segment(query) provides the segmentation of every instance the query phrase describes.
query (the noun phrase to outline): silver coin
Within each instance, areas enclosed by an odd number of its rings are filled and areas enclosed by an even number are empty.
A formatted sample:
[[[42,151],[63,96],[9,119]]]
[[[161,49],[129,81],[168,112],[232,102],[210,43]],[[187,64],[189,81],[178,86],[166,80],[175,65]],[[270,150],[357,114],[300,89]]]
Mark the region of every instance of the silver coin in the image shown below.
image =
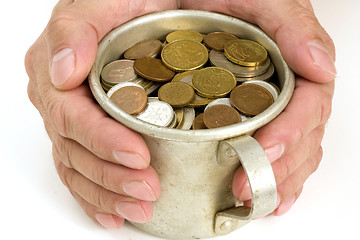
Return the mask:
[[[274,73],[275,69],[273,64],[271,62],[268,69],[264,74],[258,76],[252,77],[238,77],[236,78],[238,82],[244,82],[254,80],[268,81],[272,76]]]
[[[123,83],[119,83],[110,88],[108,92],[107,91],[107,96],[110,98],[118,89],[128,86],[135,86],[145,90],[141,85],[136,83],[130,82],[121,82]]]
[[[111,62],[104,67],[101,72],[101,78],[102,80],[110,85],[114,85],[118,83],[123,82],[134,80],[137,76],[133,68],[134,62],[133,60],[126,60],[122,59],[124,60],[118,60]]]
[[[136,117],[141,120],[149,123],[152,124],[163,127],[167,127],[172,123],[174,118],[175,118],[175,114],[172,107],[168,103],[161,101],[156,100],[154,101],[148,101],[147,107],[142,111],[144,112],[139,113]]]
[[[248,84],[250,83],[258,85],[263,87],[270,92],[274,100],[274,101],[278,98],[278,94],[279,95],[277,90],[274,86],[267,82],[258,80],[252,80],[250,81],[245,82],[242,84]]]
[[[139,84],[144,88],[147,94],[148,95],[149,95],[161,86],[162,84],[160,83],[147,80],[139,76],[137,78],[131,81]]]
[[[194,108],[184,107],[184,113],[182,126],[178,129],[189,130],[192,126],[193,122],[195,118],[195,112]]]
[[[206,105],[205,109],[204,110],[205,112],[207,108],[215,105],[226,105],[232,107],[234,107],[231,104],[230,98],[220,98],[213,100],[213,101]]]
[[[252,77],[257,76],[263,74],[268,70],[270,63],[270,59],[268,58],[264,64],[258,66],[252,67],[247,67],[238,65],[228,60],[223,52],[212,50],[211,49],[209,56],[209,57],[211,64],[215,66],[224,68],[228,70],[233,73],[236,77]]]

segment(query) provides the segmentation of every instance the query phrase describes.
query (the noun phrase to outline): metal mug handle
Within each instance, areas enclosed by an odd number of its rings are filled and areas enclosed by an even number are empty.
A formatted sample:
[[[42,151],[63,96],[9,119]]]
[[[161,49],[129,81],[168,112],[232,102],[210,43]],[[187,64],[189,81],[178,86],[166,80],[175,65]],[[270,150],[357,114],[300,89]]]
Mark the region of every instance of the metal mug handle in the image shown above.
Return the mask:
[[[240,161],[245,172],[251,189],[251,207],[241,206],[235,207],[222,211],[216,213],[215,218],[215,233],[219,235],[223,235],[228,233],[239,227],[244,225],[252,219],[269,214],[276,208],[276,201],[277,197],[276,184],[271,165],[264,151],[259,143],[255,139],[248,135],[244,135],[239,137],[221,141],[218,148],[217,158],[220,165],[230,165],[234,164],[234,161]]]

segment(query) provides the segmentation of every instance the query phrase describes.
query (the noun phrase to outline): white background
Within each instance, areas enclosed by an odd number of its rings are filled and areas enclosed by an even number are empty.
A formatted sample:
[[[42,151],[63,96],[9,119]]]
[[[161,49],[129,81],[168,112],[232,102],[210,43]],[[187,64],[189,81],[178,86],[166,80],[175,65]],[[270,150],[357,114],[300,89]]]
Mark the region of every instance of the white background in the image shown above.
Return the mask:
[[[127,224],[119,230],[106,230],[87,217],[59,180],[52,163],[51,144],[46,134],[40,116],[28,99],[26,91],[28,78],[25,71],[23,62],[26,51],[42,31],[48,20],[56,0],[21,0],[2,2],[0,47],[1,85],[0,102],[1,106],[0,129],[0,239],[44,239],[61,240],[65,239],[128,240],[135,239],[154,240],[159,239],[142,232]],[[302,194],[291,210],[281,217],[267,217],[253,222],[227,236],[216,238],[220,240],[245,239],[325,239],[330,238],[353,239],[358,238],[358,232],[360,209],[360,165],[359,161],[360,135],[359,119],[360,115],[359,99],[360,81],[359,77],[360,61],[360,0],[312,0],[319,20],[335,41],[337,52],[336,64],[338,71],[332,116],[329,121],[323,143],[324,156],[319,168],[307,181]]]

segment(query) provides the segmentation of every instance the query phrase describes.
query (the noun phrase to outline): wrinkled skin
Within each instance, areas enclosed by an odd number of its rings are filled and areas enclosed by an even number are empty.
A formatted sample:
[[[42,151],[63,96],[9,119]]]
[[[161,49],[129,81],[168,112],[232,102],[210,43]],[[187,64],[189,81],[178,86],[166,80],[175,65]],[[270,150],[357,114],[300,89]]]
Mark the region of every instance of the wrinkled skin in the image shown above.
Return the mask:
[[[88,215],[107,228],[120,228],[126,219],[136,222],[148,222],[152,216],[152,202],[158,198],[161,191],[159,179],[155,171],[150,165],[150,155],[145,143],[139,134],[123,126],[109,117],[94,101],[85,80],[96,56],[97,45],[106,33],[115,27],[137,16],[152,12],[178,8],[175,0],[76,0],[60,0],[53,10],[52,16],[45,30],[27,52],[25,60],[26,69],[29,76],[28,94],[31,101],[41,114],[48,134],[53,144],[53,154],[54,162],[60,178]],[[222,0],[207,1],[203,0],[182,0],[181,9],[199,9],[223,13],[240,18],[258,25],[272,38],[276,41],[284,58],[296,74],[296,85],[292,99],[283,112],[270,123],[258,130],[254,136],[264,149],[272,165],[277,184],[278,198],[277,208],[272,214],[280,215],[287,211],[299,196],[305,181],[318,167],[322,156],[321,142],[324,132],[324,127],[330,115],[336,71],[334,66],[335,56],[334,46],[331,39],[318,22],[309,0]],[[250,190],[243,170],[239,168],[234,177],[233,184],[233,193],[237,198],[250,205]]]

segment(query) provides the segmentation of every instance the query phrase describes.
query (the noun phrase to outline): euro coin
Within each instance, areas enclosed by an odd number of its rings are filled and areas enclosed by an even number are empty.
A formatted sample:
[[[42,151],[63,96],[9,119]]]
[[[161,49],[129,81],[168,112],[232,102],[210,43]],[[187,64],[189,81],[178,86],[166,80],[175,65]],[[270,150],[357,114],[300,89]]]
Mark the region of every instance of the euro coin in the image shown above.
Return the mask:
[[[210,107],[205,111],[204,112],[203,121],[207,128],[215,128],[222,127],[234,124],[241,122],[241,117],[239,113],[235,108],[225,105],[215,105]]]
[[[265,63],[257,66],[249,67],[239,65],[232,62],[228,60],[224,53],[219,51],[211,50],[209,54],[209,59],[212,65],[219,67],[225,68],[226,69],[233,73],[236,77],[253,77],[258,76],[264,73],[268,70],[271,61],[268,57]]]
[[[236,79],[234,75],[229,71],[225,69],[217,67],[208,67],[198,71],[192,78],[192,84],[197,93],[202,97],[213,98],[223,97],[227,95],[236,85]]]
[[[134,69],[137,74],[144,78],[152,81],[161,82],[165,82],[169,81],[174,77],[175,73],[164,66],[161,60],[149,57],[144,57],[146,58],[142,58],[135,60],[134,65]]]
[[[169,43],[180,40],[190,40],[201,43],[203,39],[203,35],[193,30],[179,30],[169,33],[166,37],[166,42]]]
[[[239,38],[230,33],[226,32],[213,32],[204,36],[204,44],[209,48],[218,51],[224,51],[224,46],[231,40],[237,39]]]
[[[193,122],[192,129],[195,130],[203,129],[207,129],[206,125],[204,124],[203,119],[204,113],[201,113],[197,116],[196,116]]]
[[[270,64],[266,72],[260,75],[252,77],[237,77],[237,81],[240,82],[245,82],[253,80],[269,81],[273,75],[275,71],[274,66],[270,61]]]
[[[240,39],[232,40],[227,43],[224,48],[225,56],[231,61],[237,64],[244,66],[256,66],[260,65],[264,63],[268,57],[267,50],[263,46],[256,42],[250,40]]]
[[[181,107],[192,101],[194,97],[194,89],[189,85],[185,83],[181,82],[170,82],[161,86],[158,91],[158,96],[160,100],[169,103],[171,106],[176,107]]]
[[[110,98],[119,108],[123,110],[130,115],[137,114],[144,110],[146,106],[147,102],[147,95],[144,89],[139,86],[119,83],[121,84],[116,85],[115,89],[111,90],[111,93],[109,90],[108,94]]]
[[[179,41],[172,42],[166,45],[163,49],[161,53],[161,58],[165,66],[174,71],[180,72],[198,69],[205,65],[208,59],[208,51],[204,45],[198,42],[193,41],[189,40],[177,40]]]
[[[242,113],[247,116],[254,116],[259,114],[268,108],[274,101],[272,94],[267,90],[263,87],[258,85],[249,83],[250,84],[243,84],[238,86],[231,91],[230,97],[232,105]]]
[[[160,40],[155,39],[151,39],[149,40],[145,40],[135,44],[135,45],[126,50],[124,54],[124,58],[134,60],[145,57],[151,57],[157,54],[161,50],[162,46],[162,44]]]

